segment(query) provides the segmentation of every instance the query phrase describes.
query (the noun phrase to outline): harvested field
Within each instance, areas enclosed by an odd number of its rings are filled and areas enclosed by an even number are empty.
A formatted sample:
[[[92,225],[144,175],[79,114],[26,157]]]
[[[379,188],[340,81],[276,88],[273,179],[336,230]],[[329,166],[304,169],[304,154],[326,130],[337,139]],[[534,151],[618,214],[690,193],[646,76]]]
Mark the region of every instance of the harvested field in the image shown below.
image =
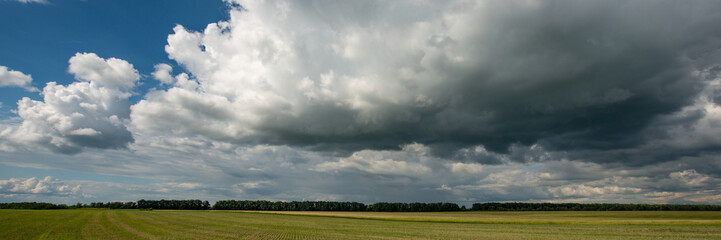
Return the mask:
[[[155,211],[87,209],[78,210],[0,210],[0,239],[238,239],[477,239],[481,238],[502,239],[715,239],[721,239],[721,212],[469,212],[413,213],[341,212],[258,212],[236,211]]]

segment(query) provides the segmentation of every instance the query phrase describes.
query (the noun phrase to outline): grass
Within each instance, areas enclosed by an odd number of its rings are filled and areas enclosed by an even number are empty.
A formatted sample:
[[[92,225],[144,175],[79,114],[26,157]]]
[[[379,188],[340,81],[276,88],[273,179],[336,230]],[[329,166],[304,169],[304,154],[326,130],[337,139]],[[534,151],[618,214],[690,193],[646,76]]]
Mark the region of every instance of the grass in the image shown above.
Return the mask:
[[[461,212],[439,213],[385,213],[363,212],[259,212],[235,211],[153,211],[86,209],[72,210],[0,210],[0,239],[222,239],[480,239],[674,239],[721,239],[721,212]]]

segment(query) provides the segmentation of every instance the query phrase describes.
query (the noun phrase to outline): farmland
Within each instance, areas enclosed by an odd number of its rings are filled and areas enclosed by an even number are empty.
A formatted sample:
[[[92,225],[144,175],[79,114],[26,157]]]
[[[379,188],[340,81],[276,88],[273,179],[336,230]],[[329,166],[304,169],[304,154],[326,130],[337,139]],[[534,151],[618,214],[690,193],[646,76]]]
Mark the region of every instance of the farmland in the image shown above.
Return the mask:
[[[260,212],[238,211],[155,211],[88,209],[68,209],[64,210],[0,210],[0,239],[42,239],[46,238],[61,239],[476,239],[480,238],[509,239],[604,239],[612,238],[639,239],[657,238],[666,239],[721,239],[721,212],[466,212],[410,213],[346,212]]]

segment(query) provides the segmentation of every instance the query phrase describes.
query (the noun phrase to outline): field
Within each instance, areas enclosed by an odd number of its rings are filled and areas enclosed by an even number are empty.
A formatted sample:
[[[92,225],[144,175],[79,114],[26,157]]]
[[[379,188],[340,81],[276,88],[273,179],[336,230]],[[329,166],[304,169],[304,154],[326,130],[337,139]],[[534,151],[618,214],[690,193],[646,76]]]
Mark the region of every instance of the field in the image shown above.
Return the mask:
[[[721,212],[461,212],[439,213],[384,213],[362,212],[261,212],[227,211],[157,211],[84,209],[80,210],[0,210],[0,239],[231,239],[535,239],[721,239]]]

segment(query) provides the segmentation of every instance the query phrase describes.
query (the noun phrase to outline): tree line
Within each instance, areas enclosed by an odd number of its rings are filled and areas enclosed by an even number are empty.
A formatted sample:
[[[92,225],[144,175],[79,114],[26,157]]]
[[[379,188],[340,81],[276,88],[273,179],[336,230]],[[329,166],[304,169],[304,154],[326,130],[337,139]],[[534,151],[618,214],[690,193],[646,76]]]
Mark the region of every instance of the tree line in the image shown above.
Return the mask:
[[[69,206],[65,204],[58,204],[60,205],[50,203],[40,202],[16,202],[12,203],[0,203],[0,209],[39,209],[37,210],[44,209],[65,209],[69,208]]]
[[[88,205],[84,205],[76,204],[75,207],[78,208],[99,208],[118,209],[137,209],[137,205],[136,202],[109,202],[105,203],[101,202],[92,202],[92,203]]]
[[[142,199],[137,202],[137,208],[142,209],[167,209],[190,210],[207,210],[211,208],[211,207],[208,201],[194,200],[146,200]]]
[[[458,204],[452,203],[418,203],[420,202],[412,203],[392,203],[381,202],[373,204],[367,206],[367,211],[382,212],[433,212],[454,211],[458,211],[462,210]]]
[[[631,204],[609,203],[528,203],[514,202],[502,203],[493,202],[489,203],[474,203],[470,210],[475,211],[721,211],[721,205],[679,204]]]
[[[276,202],[261,200],[245,200],[241,201],[231,200],[223,200],[215,203],[212,208],[214,210],[239,210],[282,211],[364,211],[387,212],[429,212],[452,211],[460,211],[461,209],[456,203],[393,203],[381,202],[368,205],[357,202],[314,201],[294,201],[290,202],[276,201]]]
[[[358,211],[381,212],[426,212],[463,211],[467,210],[476,211],[721,211],[721,205],[679,204],[631,204],[609,203],[530,203],[512,202],[500,203],[496,202],[484,203],[474,203],[469,210],[454,203],[395,203],[381,202],[367,205],[359,202],[311,201],[293,201],[289,202],[279,201],[253,200],[221,200],[212,205],[208,201],[194,200],[141,200],[135,202],[93,202],[89,204],[78,203],[74,205],[56,204],[41,202],[28,202],[0,203],[0,209],[62,209],[85,208],[130,209],[167,209],[190,210],[247,210],[270,211]]]
[[[263,200],[244,200],[240,201],[234,200],[222,200],[215,203],[212,208],[214,210],[250,210],[273,211],[366,211],[366,205],[362,203],[354,202],[314,201],[304,201],[300,202],[298,201],[287,202],[277,201],[275,202]]]
[[[145,199],[134,202],[92,202],[89,204],[78,203],[73,205],[60,204],[56,204],[41,202],[27,202],[5,203],[0,203],[0,209],[65,209],[88,208],[124,209],[167,209],[190,210],[207,210],[211,207],[208,201],[194,200],[143,200]]]
[[[281,201],[251,200],[222,200],[217,202],[211,206],[208,201],[194,200],[145,200],[143,199],[136,202],[93,202],[89,204],[78,204],[69,206],[64,204],[57,205],[49,203],[0,203],[0,209],[53,209],[86,208],[129,209],[168,209],[191,210],[248,210],[271,211],[364,211],[387,212],[428,212],[451,211],[459,211],[463,209],[454,203],[391,203],[383,202],[367,205],[362,203],[356,202],[314,201],[295,201],[287,202]]]

